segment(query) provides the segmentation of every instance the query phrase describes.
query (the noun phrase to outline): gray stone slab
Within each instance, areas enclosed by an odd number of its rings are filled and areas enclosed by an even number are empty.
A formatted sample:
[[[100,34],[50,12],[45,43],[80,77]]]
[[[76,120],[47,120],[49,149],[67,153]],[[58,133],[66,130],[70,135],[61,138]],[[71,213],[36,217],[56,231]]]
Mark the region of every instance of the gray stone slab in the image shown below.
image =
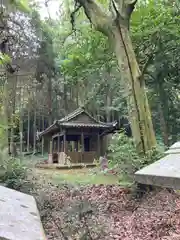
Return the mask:
[[[38,211],[35,200],[32,196],[7,188],[0,186],[0,239],[13,240],[46,240]]]
[[[165,187],[169,188],[180,189],[180,154],[170,154],[150,165],[140,170],[135,173],[135,180],[140,183],[157,186]]]
[[[168,149],[180,149],[180,141],[179,141],[175,143]]]
[[[166,154],[180,154],[180,149],[176,148],[172,148],[171,150],[171,148],[164,153]]]

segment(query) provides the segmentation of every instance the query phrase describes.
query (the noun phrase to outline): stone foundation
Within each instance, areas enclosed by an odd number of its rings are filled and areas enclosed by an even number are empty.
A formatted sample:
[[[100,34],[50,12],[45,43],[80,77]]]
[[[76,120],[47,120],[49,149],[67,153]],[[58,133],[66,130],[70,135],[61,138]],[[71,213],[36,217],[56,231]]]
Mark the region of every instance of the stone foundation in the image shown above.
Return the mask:
[[[48,156],[48,164],[53,164],[53,156],[54,155],[50,154]]]
[[[66,164],[65,163],[66,155],[64,152],[59,152],[58,155],[58,163],[62,165]]]

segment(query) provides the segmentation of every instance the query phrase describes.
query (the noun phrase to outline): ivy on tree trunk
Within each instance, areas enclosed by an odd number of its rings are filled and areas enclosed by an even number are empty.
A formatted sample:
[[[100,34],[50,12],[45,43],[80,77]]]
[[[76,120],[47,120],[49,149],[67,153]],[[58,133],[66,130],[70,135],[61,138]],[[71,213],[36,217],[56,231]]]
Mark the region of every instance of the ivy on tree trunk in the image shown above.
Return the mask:
[[[119,68],[126,92],[127,96],[128,110],[129,114],[129,118],[131,125],[133,135],[138,152],[144,154],[155,147],[156,147],[156,140],[152,122],[151,113],[149,106],[145,89],[145,84],[141,72],[139,68],[133,48],[130,36],[129,29],[129,24],[130,18],[137,0],[109,0],[109,7],[108,11],[104,11],[100,4],[99,4],[94,0],[75,0],[76,6],[75,10],[72,14],[72,21],[73,19],[73,14],[77,12],[82,6],[87,17],[90,21],[96,30],[101,32],[108,37],[110,43],[114,48],[115,53],[118,61]]]

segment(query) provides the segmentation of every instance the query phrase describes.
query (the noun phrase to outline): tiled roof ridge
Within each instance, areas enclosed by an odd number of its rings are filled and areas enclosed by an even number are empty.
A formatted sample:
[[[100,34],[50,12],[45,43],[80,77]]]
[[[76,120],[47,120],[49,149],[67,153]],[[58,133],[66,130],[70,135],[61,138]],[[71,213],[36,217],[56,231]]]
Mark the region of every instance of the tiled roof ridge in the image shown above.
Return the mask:
[[[84,113],[96,122],[96,123],[100,124],[104,123],[99,121],[87,112],[84,107],[80,107],[78,108],[72,112],[68,114],[68,115],[64,117],[59,120],[58,119],[58,123],[66,122],[74,118],[82,113]]]
[[[60,122],[64,122],[68,121],[72,119],[83,112],[84,110],[84,109],[80,107],[76,109],[72,112],[65,116],[59,120],[57,121]]]

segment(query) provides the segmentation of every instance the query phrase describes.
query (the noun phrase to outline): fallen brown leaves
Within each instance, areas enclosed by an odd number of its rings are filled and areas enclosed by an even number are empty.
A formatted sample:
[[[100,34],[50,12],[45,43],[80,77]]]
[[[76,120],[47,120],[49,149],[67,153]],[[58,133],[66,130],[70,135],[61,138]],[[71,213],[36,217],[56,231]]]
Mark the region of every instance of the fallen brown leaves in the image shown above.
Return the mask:
[[[174,193],[164,190],[149,193],[143,197],[140,201],[133,199],[130,193],[126,190],[117,186],[102,186],[89,186],[78,188],[66,186],[57,188],[52,186],[48,189],[44,189],[39,195],[38,200],[43,223],[49,240],[72,239],[89,239],[91,240],[100,239],[114,240],[112,239],[127,240],[180,240],[180,196]]]

